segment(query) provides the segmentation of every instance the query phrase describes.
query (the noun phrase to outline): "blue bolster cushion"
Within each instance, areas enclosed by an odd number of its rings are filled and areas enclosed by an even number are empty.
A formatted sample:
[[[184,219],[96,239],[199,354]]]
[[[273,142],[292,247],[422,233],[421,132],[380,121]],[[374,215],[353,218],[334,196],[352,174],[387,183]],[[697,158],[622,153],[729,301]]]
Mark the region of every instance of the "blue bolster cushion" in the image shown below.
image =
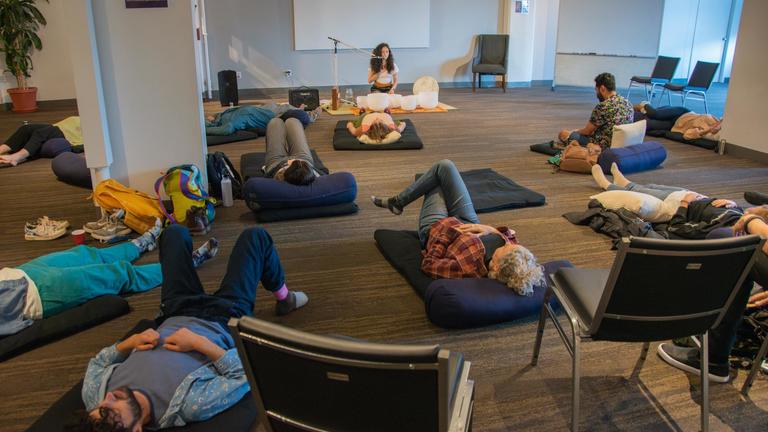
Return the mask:
[[[354,202],[357,192],[357,185],[354,176],[347,172],[339,172],[317,177],[310,185],[299,186],[270,178],[252,177],[247,181],[244,187],[244,198],[251,209],[277,209],[327,206]]]
[[[53,158],[62,153],[68,152],[72,152],[72,146],[69,141],[64,138],[55,138],[45,141],[42,146],[39,153],[39,157],[44,158]]]
[[[54,173],[59,180],[72,185],[87,188],[91,188],[91,174],[86,164],[85,155],[81,153],[64,152],[55,157],[52,162],[51,166]]]
[[[599,157],[598,162],[605,173],[610,175],[610,170],[611,164],[615,162],[622,173],[633,173],[653,169],[658,167],[663,163],[667,156],[666,150],[661,143],[653,141],[648,141],[643,143],[631,146],[619,148],[610,148],[604,151]]]

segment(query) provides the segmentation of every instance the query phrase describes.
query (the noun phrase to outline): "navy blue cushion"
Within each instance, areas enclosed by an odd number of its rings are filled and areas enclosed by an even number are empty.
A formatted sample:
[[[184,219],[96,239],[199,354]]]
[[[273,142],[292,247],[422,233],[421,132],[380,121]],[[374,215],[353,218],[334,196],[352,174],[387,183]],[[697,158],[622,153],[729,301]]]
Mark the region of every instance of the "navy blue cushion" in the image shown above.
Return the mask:
[[[622,173],[633,173],[656,168],[662,164],[667,156],[666,150],[661,143],[653,141],[648,141],[643,143],[627,147],[607,149],[601,154],[598,161],[601,167],[606,174],[610,174],[610,170],[611,164],[615,162]]]
[[[39,157],[44,158],[53,158],[62,153],[68,152],[72,152],[72,146],[70,142],[64,138],[54,138],[46,141],[42,145],[39,153]]]
[[[299,186],[270,178],[252,177],[247,181],[244,187],[244,198],[251,208],[264,209],[278,209],[323,206],[354,202],[357,192],[357,186],[354,176],[346,171],[317,177],[310,185]]]
[[[539,312],[549,280],[549,274],[562,267],[573,267],[569,261],[555,261],[543,264],[546,270],[545,282],[534,289],[534,295],[529,297],[517,295],[514,291],[499,282],[486,278],[444,279],[432,279],[421,271],[421,244],[415,231],[376,230],[374,237],[382,253],[392,266],[400,272],[414,289],[424,300],[426,314],[432,323],[445,328],[467,328],[483,326],[515,320],[534,315]]]
[[[293,109],[284,113],[280,118],[285,121],[291,118],[295,118],[301,122],[304,127],[307,127],[311,122],[310,116],[306,111],[299,109]]]
[[[92,188],[90,171],[86,164],[85,155],[82,153],[79,154],[70,152],[66,152],[60,154],[53,159],[51,166],[54,173],[59,180],[72,185],[87,188]]]

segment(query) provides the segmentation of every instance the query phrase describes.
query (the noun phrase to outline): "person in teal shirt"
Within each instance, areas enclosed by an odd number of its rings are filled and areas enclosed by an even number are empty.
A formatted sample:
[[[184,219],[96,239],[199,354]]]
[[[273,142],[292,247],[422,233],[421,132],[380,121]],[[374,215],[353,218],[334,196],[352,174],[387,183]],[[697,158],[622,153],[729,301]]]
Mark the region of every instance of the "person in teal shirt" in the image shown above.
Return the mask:
[[[206,135],[230,135],[239,130],[258,128],[265,130],[270,120],[276,117],[281,117],[285,120],[284,116],[295,117],[299,115],[303,117],[302,124],[306,126],[308,124],[315,121],[321,110],[319,107],[311,112],[305,113],[303,104],[299,107],[295,107],[289,104],[279,104],[272,102],[267,104],[258,106],[246,105],[230,108],[213,116],[206,117]],[[288,113],[293,110],[296,113]]]

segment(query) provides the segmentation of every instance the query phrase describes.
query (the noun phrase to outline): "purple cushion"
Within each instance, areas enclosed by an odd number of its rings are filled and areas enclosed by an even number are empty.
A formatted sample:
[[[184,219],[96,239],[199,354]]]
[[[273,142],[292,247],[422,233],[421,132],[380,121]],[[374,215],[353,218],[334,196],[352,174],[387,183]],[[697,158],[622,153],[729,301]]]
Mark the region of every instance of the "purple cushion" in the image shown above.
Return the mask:
[[[257,177],[252,177],[248,179],[243,189],[244,197],[250,208],[269,209],[303,208],[321,206],[327,206],[354,202],[357,192],[357,186],[354,176],[346,171],[319,176],[309,185],[298,186],[271,178]]]
[[[91,174],[89,169],[86,164],[85,155],[68,152],[65,152],[55,157],[52,162],[51,166],[54,173],[59,180],[72,185],[87,188],[91,188]]]
[[[42,146],[40,150],[39,157],[44,158],[53,158],[62,153],[68,152],[72,152],[72,146],[69,141],[64,138],[54,138],[46,141]]]
[[[633,146],[618,148],[611,148],[604,151],[599,157],[598,162],[605,173],[610,175],[610,170],[611,164],[615,162],[622,173],[633,173],[656,168],[662,164],[667,156],[666,150],[661,143],[653,141],[648,141]]]

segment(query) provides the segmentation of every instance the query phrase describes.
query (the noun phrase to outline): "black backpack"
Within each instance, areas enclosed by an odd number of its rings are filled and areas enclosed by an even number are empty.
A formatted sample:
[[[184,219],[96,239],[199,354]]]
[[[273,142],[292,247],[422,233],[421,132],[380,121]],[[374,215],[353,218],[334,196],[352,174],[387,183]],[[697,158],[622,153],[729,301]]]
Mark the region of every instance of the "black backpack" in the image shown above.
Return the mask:
[[[242,177],[235,168],[227,156],[222,152],[216,152],[207,154],[206,164],[209,184],[209,194],[218,199],[222,199],[222,193],[221,182],[226,176],[231,179],[233,195],[233,199],[243,199],[242,191],[243,183]]]

